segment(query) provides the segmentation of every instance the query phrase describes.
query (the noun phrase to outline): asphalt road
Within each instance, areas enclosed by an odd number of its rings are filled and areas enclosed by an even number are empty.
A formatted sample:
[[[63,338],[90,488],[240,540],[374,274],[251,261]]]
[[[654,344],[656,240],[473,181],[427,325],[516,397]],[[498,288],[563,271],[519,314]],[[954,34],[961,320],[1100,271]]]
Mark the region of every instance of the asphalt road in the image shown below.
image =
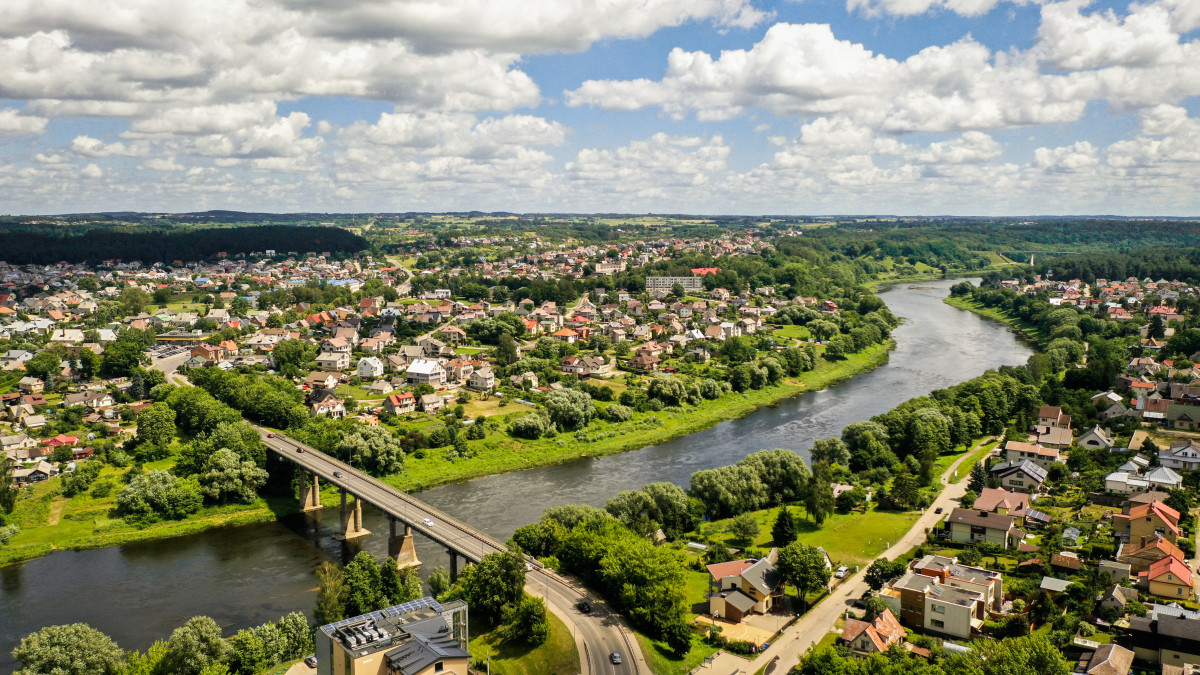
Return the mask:
[[[483,555],[506,550],[506,545],[405,493],[339,461],[287,437],[256,426],[269,448],[318,476],[323,481],[338,486],[359,497],[365,502],[408,524],[415,530],[473,560],[479,560]],[[579,650],[582,672],[592,674],[649,672],[631,632],[616,613],[581,587],[530,559],[530,569],[527,573],[527,590],[546,599],[548,607],[571,629]],[[611,664],[608,655],[613,652],[621,653],[623,662],[620,666]],[[578,610],[579,603],[585,600],[593,607],[591,613],[585,614]]]

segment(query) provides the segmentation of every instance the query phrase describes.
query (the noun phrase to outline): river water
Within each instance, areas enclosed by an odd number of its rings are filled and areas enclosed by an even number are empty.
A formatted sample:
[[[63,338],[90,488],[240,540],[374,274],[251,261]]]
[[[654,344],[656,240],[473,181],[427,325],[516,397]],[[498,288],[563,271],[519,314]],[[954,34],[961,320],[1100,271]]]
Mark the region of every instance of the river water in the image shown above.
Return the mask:
[[[906,400],[968,379],[1000,365],[1023,363],[1032,351],[1004,326],[942,303],[952,281],[897,286],[880,294],[893,312],[906,320],[894,333],[897,345],[886,365],[825,390],[804,395],[670,442],[620,454],[483,478],[423,491],[422,500],[502,540],[518,527],[537,520],[546,507],[571,503],[600,505],[620,491],[655,481],[671,481],[686,487],[693,471],[729,464],[759,449],[789,448],[806,455],[814,440],[838,435],[845,425],[886,411]],[[112,636],[125,649],[144,649],[196,614],[212,616],[228,633],[296,611],[311,612],[316,591],[313,570],[324,559],[346,559],[362,546],[379,556],[386,555],[386,521],[372,509],[364,509],[365,527],[381,534],[346,546],[329,538],[337,526],[337,508],[280,522],[215,530],[187,537],[79,552],[60,552],[21,564],[0,568],[0,673],[14,668],[10,653],[22,636],[48,625],[84,621]],[[418,535],[416,545],[425,570],[449,563],[444,551]]]

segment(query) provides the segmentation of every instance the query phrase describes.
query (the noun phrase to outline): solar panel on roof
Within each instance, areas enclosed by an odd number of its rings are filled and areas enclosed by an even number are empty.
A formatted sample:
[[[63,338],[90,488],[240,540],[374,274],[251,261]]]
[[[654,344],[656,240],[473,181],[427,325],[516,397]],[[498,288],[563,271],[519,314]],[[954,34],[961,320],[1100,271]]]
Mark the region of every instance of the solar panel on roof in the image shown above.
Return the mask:
[[[444,611],[442,607],[434,598],[426,596],[418,599],[383,609],[322,626],[321,629],[328,634],[332,634],[340,627],[366,619],[381,620],[391,617],[399,616],[418,609],[429,607],[438,612]]]

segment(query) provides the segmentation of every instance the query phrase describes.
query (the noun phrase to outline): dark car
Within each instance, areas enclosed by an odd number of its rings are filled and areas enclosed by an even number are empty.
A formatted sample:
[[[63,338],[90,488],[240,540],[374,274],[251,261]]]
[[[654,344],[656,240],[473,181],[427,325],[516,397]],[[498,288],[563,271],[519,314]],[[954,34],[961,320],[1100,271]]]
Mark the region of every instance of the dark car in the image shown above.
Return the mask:
[[[935,514],[942,514],[944,510],[943,507],[939,507],[935,509]]]
[[[622,662],[622,658],[620,653],[615,651],[610,653],[609,658],[612,664],[616,665],[620,665]]]
[[[318,661],[317,657],[314,655],[310,655],[304,659],[305,665],[311,668],[316,668]]]
[[[578,604],[579,611],[586,614],[591,612],[591,606],[587,601],[583,601]]]
[[[343,476],[342,472],[335,470],[332,475],[336,478],[342,478]]]
[[[296,450],[299,453],[303,453],[304,451],[305,450],[301,447],[297,447]]]

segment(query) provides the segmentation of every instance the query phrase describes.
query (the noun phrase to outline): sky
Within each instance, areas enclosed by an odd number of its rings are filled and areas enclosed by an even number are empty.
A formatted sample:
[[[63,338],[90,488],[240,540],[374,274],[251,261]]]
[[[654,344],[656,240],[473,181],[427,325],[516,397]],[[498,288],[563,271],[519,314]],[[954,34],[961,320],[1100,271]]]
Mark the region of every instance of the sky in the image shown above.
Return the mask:
[[[462,211],[760,214],[1042,215],[1088,214],[1200,216],[1200,0],[1187,0],[277,0],[3,0],[0,4],[0,214],[44,214],[125,210],[160,212],[209,210],[352,212]]]

